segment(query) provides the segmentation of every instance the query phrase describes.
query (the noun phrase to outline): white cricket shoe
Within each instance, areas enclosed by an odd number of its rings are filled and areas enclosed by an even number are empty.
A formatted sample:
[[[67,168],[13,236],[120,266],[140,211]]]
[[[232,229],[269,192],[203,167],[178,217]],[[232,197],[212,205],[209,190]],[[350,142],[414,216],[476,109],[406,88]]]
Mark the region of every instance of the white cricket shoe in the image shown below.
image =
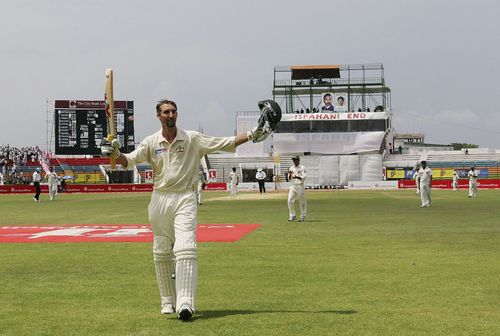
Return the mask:
[[[305,216],[301,216],[299,220],[299,222],[305,222]]]
[[[166,304],[162,307],[161,312],[161,314],[171,314],[175,313],[175,311],[173,305],[174,304]]]
[[[194,313],[194,311],[190,305],[185,304],[181,306],[181,307],[178,314],[178,318],[183,321],[187,321],[191,319],[193,317]]]
[[[296,220],[296,216],[290,216],[288,220],[289,221],[295,221]]]

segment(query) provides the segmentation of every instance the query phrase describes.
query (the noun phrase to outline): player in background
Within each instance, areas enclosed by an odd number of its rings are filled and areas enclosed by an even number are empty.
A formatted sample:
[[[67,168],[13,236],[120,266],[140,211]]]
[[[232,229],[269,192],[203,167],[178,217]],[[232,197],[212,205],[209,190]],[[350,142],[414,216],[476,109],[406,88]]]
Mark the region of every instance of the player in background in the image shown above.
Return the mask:
[[[413,178],[415,182],[416,186],[416,193],[419,194],[420,194],[420,183],[418,171],[419,171],[419,165],[417,165],[415,171],[413,175]]]
[[[469,189],[468,196],[469,198],[474,197],[474,198],[477,197],[477,180],[478,174],[473,165],[468,173],[469,181]]]
[[[432,174],[432,170],[428,167],[426,161],[421,161],[421,167],[418,172],[419,176],[420,184],[421,207],[429,207],[431,203],[431,196]]]
[[[455,170],[453,173],[452,185],[454,193],[455,191],[459,191],[459,182],[458,184],[459,177]]]
[[[33,184],[35,188],[35,194],[33,198],[35,202],[40,202],[40,196],[41,190],[40,185],[41,177],[40,168],[36,168],[35,171],[32,176],[33,182]]]
[[[176,103],[170,100],[161,100],[156,106],[156,115],[161,124],[160,130],[144,139],[134,151],[128,154],[122,154],[119,150],[121,143],[116,139],[110,141],[104,138],[101,145],[102,155],[115,157],[116,162],[129,169],[142,162],[148,162],[152,167],[154,175],[154,185],[150,203],[148,207],[148,213],[154,237],[153,242],[153,256],[161,302],[161,313],[170,314],[177,312],[178,318],[183,321],[191,319],[195,312],[195,298],[197,283],[197,246],[196,242],[197,202],[193,187],[198,179],[200,161],[203,156],[218,150],[234,152],[236,147],[250,140],[256,142],[265,141],[281,118],[281,110],[278,104],[273,101],[259,102],[263,120],[259,119],[259,125],[247,133],[229,137],[211,137],[195,131],[181,129],[176,126],[178,112]]]
[[[55,172],[54,171],[52,167],[49,167],[49,172],[46,176],[48,183],[48,188],[50,201],[54,200],[57,194],[58,182],[57,173]]]
[[[202,193],[207,181],[202,167],[200,167],[199,173],[199,177],[196,190],[197,201],[198,205],[202,205]]]
[[[307,212],[307,202],[305,192],[306,168],[300,164],[300,158],[297,156],[292,158],[294,165],[289,168],[288,179],[291,183],[289,190],[288,199],[289,217],[288,221],[293,221],[297,219],[295,208],[295,201],[297,198],[299,199],[301,215],[299,221],[303,222],[305,220]]]
[[[236,172],[236,168],[234,166],[229,174],[229,176],[231,187],[230,193],[232,197],[237,195],[237,187],[239,183],[239,177]]]
[[[258,180],[259,190],[260,194],[265,194],[266,192],[265,185],[265,181],[266,177],[267,177],[265,172],[262,168],[258,168],[257,170],[256,177],[257,182]]]

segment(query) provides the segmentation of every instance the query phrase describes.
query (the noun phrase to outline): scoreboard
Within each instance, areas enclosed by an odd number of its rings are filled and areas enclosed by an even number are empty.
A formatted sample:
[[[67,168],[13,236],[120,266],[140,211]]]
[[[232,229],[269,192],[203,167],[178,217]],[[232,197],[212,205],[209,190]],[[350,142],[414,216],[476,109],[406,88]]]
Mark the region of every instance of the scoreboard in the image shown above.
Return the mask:
[[[55,100],[55,154],[70,155],[101,155],[100,145],[102,138],[107,137],[107,125],[104,101],[72,100]],[[127,153],[135,150],[134,139],[134,101],[114,101],[116,135],[122,145],[120,151]]]

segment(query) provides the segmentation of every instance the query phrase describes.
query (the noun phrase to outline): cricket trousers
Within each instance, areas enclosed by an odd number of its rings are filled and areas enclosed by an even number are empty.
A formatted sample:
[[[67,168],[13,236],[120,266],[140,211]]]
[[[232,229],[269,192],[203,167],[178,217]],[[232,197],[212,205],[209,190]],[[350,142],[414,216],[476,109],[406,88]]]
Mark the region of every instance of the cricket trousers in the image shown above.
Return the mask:
[[[288,203],[289,213],[290,218],[296,217],[295,202],[297,198],[299,199],[301,215],[301,217],[306,217],[307,213],[307,202],[305,193],[305,189],[303,185],[298,185],[292,184],[289,189],[288,199]]]
[[[430,184],[428,181],[420,182],[421,207],[426,207],[430,206],[431,202],[431,191]]]
[[[197,282],[197,252],[196,237],[197,209],[196,196],[193,190],[176,192],[167,192],[153,191],[150,203],[148,207],[149,222],[151,223],[154,236],[153,252],[162,305],[167,303],[175,305],[178,312],[182,305],[189,305],[194,311]]]

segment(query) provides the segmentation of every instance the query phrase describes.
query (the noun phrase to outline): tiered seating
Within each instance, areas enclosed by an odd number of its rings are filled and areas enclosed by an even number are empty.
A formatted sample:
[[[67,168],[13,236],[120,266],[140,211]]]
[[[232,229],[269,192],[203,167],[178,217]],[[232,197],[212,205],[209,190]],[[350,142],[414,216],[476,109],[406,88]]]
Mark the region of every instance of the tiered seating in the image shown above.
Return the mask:
[[[392,154],[388,155],[387,159],[383,161],[383,165],[387,168],[410,168],[414,167],[419,162],[425,159],[425,155],[419,154]]]
[[[224,176],[217,176],[217,182],[228,182],[228,177],[229,173],[233,167],[240,167],[257,169],[258,168],[274,168],[274,157],[271,156],[267,157],[237,157],[232,154],[213,153],[208,155],[208,160],[211,169],[215,169]],[[280,156],[281,164],[280,176],[283,180],[284,175],[292,164],[291,156]]]

